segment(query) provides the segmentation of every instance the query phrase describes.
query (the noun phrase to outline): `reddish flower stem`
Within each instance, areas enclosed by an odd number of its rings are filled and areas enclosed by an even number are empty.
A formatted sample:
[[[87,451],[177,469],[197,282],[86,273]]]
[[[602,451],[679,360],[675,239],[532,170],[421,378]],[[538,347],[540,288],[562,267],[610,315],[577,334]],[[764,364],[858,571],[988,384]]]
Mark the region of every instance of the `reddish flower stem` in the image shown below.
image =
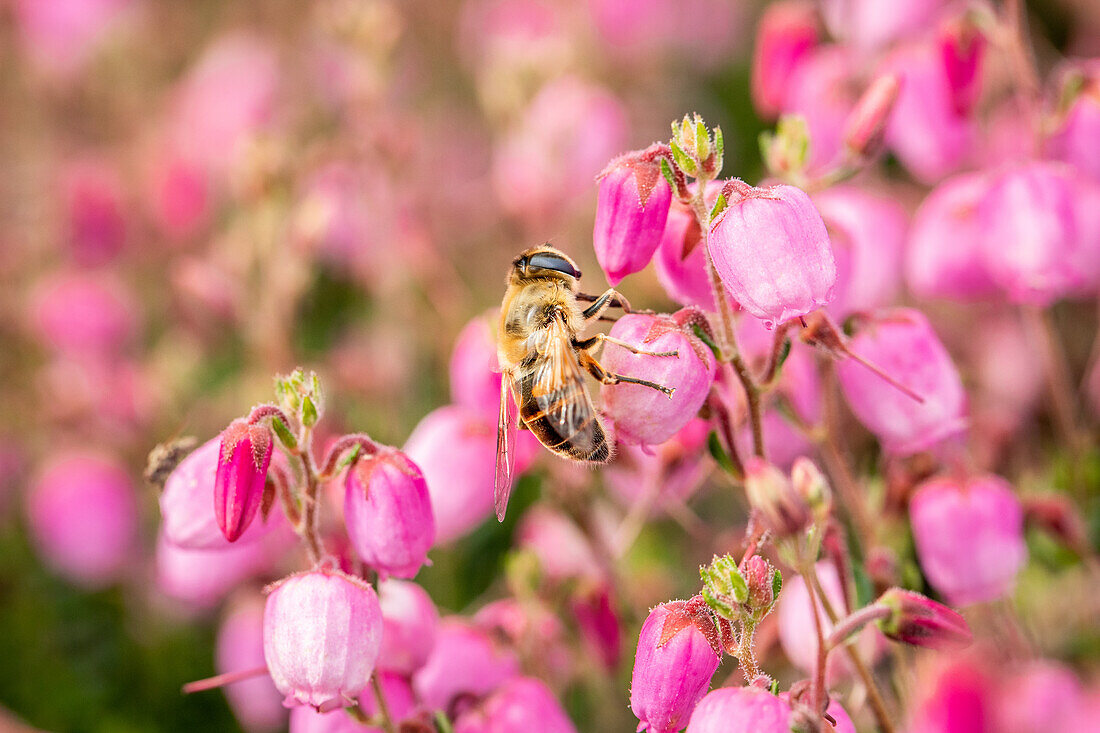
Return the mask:
[[[243,680],[268,674],[268,669],[265,665],[257,668],[222,674],[184,684],[181,691],[185,694],[189,694],[221,687]]]
[[[832,631],[826,640],[826,644],[829,651],[844,643],[848,637],[857,632],[870,622],[887,617],[892,613],[892,609],[884,605],[878,604],[873,604],[855,611],[836,623]]]
[[[378,452],[380,446],[365,433],[345,434],[333,444],[322,462],[319,474],[322,479],[328,479],[335,473],[338,463],[345,452],[352,448],[359,447],[363,455],[373,455]]]

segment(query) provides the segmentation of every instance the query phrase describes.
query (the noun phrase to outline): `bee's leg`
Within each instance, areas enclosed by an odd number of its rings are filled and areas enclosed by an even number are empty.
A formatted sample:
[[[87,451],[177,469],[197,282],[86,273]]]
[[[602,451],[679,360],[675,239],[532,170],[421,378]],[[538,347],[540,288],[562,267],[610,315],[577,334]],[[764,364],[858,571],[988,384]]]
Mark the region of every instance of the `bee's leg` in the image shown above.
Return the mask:
[[[583,350],[590,350],[598,344],[605,342],[614,344],[624,348],[636,354],[664,357],[678,357],[678,351],[660,352],[653,352],[640,349],[629,343],[602,333],[599,333],[590,338],[580,341],[574,340],[573,344],[575,348]]]
[[[629,302],[613,288],[610,288],[598,297],[580,293],[576,294],[579,300],[591,301],[591,305],[582,312],[583,317],[590,323],[599,319],[609,307],[618,307],[627,313],[632,312]]]
[[[587,369],[591,374],[603,384],[612,385],[622,383],[636,384],[654,389],[662,392],[671,399],[675,389],[671,388],[649,381],[623,375],[619,375],[608,372],[599,362],[586,351],[580,350],[578,354],[581,365]]]

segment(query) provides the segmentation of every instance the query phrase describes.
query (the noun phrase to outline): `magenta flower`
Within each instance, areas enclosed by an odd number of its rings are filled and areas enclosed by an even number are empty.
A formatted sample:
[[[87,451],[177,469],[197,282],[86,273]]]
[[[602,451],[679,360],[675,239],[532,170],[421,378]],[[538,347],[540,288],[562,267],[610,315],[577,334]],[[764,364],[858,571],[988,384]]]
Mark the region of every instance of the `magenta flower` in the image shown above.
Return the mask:
[[[1023,536],[1023,510],[1011,486],[1000,477],[989,475],[970,479],[964,483],[945,478],[930,480],[917,489],[910,502],[910,519],[919,562],[929,582],[953,604],[963,606],[1003,597],[1012,591],[1017,572],[1026,563],[1027,551]]]
[[[60,188],[65,205],[68,245],[75,263],[85,266],[102,265],[115,259],[126,243],[127,227],[125,196],[121,177],[109,161],[97,159],[85,159],[69,164],[64,172]]]
[[[162,530],[167,540],[180,548],[191,549],[222,549],[230,547],[220,528],[211,504],[221,451],[221,437],[209,440],[186,457],[169,476],[159,498],[162,521]],[[251,523],[235,542],[245,544],[261,539],[274,529],[284,525],[282,511],[274,508],[268,517]]]
[[[427,485],[419,468],[404,454],[396,449],[382,448],[376,455],[360,458],[347,471],[345,481],[344,517],[349,538],[359,557],[369,566],[384,576],[413,578],[427,561],[427,553],[435,539],[435,525]]]
[[[977,137],[974,123],[956,110],[955,96],[937,49],[929,43],[898,48],[887,60],[885,68],[901,77],[901,88],[886,134],[887,143],[907,169],[922,182],[933,183],[958,170],[974,151]]]
[[[644,444],[660,444],[670,439],[697,414],[705,401],[716,372],[716,363],[713,353],[689,329],[673,317],[629,314],[620,318],[611,329],[610,335],[647,352],[677,352],[677,356],[657,356],[633,353],[621,346],[611,343],[605,344],[601,362],[609,372],[648,380],[676,391],[670,397],[659,391],[633,384],[604,385],[600,390],[604,409],[615,425],[616,433],[620,440]]]
[[[987,672],[972,659],[959,659],[943,654],[944,664],[933,668],[931,678],[925,681],[926,692],[912,706],[911,721],[907,729],[913,733],[971,733],[975,731],[999,730],[995,725],[995,704],[999,697],[993,680]]]
[[[943,298],[965,301],[987,298],[998,292],[983,254],[982,241],[984,229],[978,214],[978,206],[988,187],[988,178],[982,173],[964,173],[944,181],[927,196],[915,214],[909,232],[909,243],[906,255],[906,279],[911,290],[921,298]]]
[[[223,431],[214,485],[214,508],[219,528],[229,542],[234,542],[241,536],[257,515],[263,498],[267,473],[273,450],[272,434],[269,428],[261,425],[251,425],[239,418]]]
[[[519,674],[519,661],[511,650],[498,647],[488,635],[459,617],[444,618],[440,625],[434,648],[426,663],[413,676],[413,687],[420,701],[430,710],[447,710],[454,699],[463,694],[478,696],[486,695],[507,680]]]
[[[484,416],[486,420],[494,422],[498,419],[502,377],[497,359],[497,347],[490,316],[481,315],[470,320],[457,337],[452,351],[449,371],[452,402]],[[495,311],[490,315],[496,317]]]
[[[53,459],[31,486],[26,500],[27,520],[31,536],[45,563],[72,582],[90,589],[102,588],[116,580],[135,557],[138,515],[137,499],[128,472],[111,457],[89,453],[66,453]]]
[[[672,601],[653,608],[641,629],[631,681],[631,708],[640,721],[639,730],[647,730],[651,733],[673,733],[682,729],[706,691],[720,660],[720,649],[715,621],[700,595],[688,601]]]
[[[887,375],[920,397],[921,403],[850,357],[838,364],[838,375],[845,398],[858,419],[878,437],[886,451],[897,454],[910,454],[926,450],[962,432],[966,427],[967,399],[958,373],[949,355],[924,315],[914,309],[896,309],[880,313],[865,323],[849,344],[851,352],[873,363]]]
[[[664,231],[672,196],[671,189],[661,173],[660,160],[664,155],[661,145],[655,145],[643,151],[636,151],[622,155],[612,161],[597,177],[598,187],[597,205],[593,235],[593,244],[597,258],[611,285],[616,286],[625,276],[644,269],[652,258]]]
[[[894,587],[886,591],[877,602],[893,609],[894,614],[878,622],[878,626],[887,637],[912,645],[940,649],[958,649],[969,645],[974,638],[966,621],[959,613],[916,592]]]
[[[383,622],[383,633],[378,663],[378,669],[410,676],[426,663],[435,645],[439,622],[439,614],[429,595],[422,587],[412,582],[393,579],[389,579],[380,583],[378,592]]]
[[[251,599],[234,607],[223,620],[217,636],[215,655],[215,667],[218,674],[242,672],[264,666],[263,635],[264,604],[258,599]],[[250,733],[264,733],[281,729],[286,725],[287,713],[282,703],[283,697],[275,687],[270,675],[264,674],[235,682],[223,688],[230,707],[243,728]]]
[[[1001,684],[996,713],[998,729],[1007,733],[1025,733],[1044,731],[1084,731],[1094,727],[1099,703],[1094,687],[1092,692],[1087,691],[1072,669],[1056,661],[1039,659],[1029,662]]]
[[[775,118],[781,110],[788,83],[793,72],[809,51],[818,43],[819,31],[816,11],[811,3],[800,0],[787,0],[768,5],[759,22],[751,67],[751,90],[753,103],[759,113],[766,118]]]
[[[836,265],[825,224],[808,196],[798,188],[782,184],[757,189],[735,179],[727,183],[725,194],[730,205],[712,222],[709,243],[709,250],[716,269],[731,297],[748,312],[770,325],[805,315],[832,301],[837,275]]]
[[[286,696],[286,706],[309,705],[323,711],[351,704],[368,683],[378,656],[383,628],[382,615],[374,590],[361,580],[334,570],[321,569],[290,576],[276,583],[267,598],[264,616],[264,654],[268,668],[278,690]]]
[[[982,72],[986,43],[986,38],[973,21],[964,14],[941,25],[937,40],[940,57],[948,83],[955,110],[962,115],[967,114],[977,102],[981,92]]]
[[[994,280],[1013,302],[1047,305],[1083,287],[1086,276],[1084,265],[1097,245],[1083,237],[1076,194],[1076,181],[1071,169],[1060,164],[1041,161],[1030,161],[1006,168],[992,177],[989,187],[979,205],[979,213],[985,262]]]
[[[454,733],[509,733],[513,731],[538,731],[542,733],[575,733],[576,729],[549,688],[541,680],[530,677],[515,677],[505,682],[479,705],[461,714],[455,722]]]
[[[599,586],[589,591],[577,591],[571,600],[570,607],[586,649],[608,670],[616,669],[620,660],[622,651],[622,627],[610,589],[606,586]]]
[[[893,199],[855,186],[843,185],[827,189],[815,195],[813,200],[827,227],[837,272],[835,297],[826,310],[839,321],[854,312],[871,310],[894,303],[900,287],[902,255],[904,251],[908,224],[906,213]]]

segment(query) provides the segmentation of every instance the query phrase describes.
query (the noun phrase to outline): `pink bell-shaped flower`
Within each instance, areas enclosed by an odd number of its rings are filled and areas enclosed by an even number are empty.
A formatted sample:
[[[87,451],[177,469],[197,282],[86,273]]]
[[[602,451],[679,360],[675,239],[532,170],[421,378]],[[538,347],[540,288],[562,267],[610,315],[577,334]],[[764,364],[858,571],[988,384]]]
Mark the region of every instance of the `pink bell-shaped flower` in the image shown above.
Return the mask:
[[[711,225],[709,250],[717,272],[730,295],[745,310],[770,325],[805,315],[831,302],[837,277],[837,269],[825,224],[808,196],[798,188],[782,184],[757,189],[735,179],[728,182],[724,191],[728,204]]]
[[[488,634],[462,619],[453,617],[442,620],[433,650],[427,661],[413,676],[413,687],[420,701],[431,710],[447,710],[454,699],[463,694],[478,696],[487,695],[501,684],[519,673],[519,661],[510,649],[498,647]]]
[[[356,552],[365,563],[383,575],[407,578],[412,578],[427,561],[427,553],[435,541],[435,525],[427,485],[419,468],[403,453],[395,449],[383,447],[377,454],[360,458],[347,471],[345,481],[344,517],[349,537]]]
[[[421,586],[408,581],[388,579],[379,583],[378,595],[383,619],[383,634],[378,663],[378,669],[410,676],[425,664],[435,645],[439,622],[439,614],[429,595]]]
[[[788,733],[791,729],[792,712],[786,699],[759,687],[748,686],[744,687],[725,687],[714,690],[706,695],[698,705],[691,717],[686,733]],[[854,724],[836,700],[831,700],[826,710],[836,721],[836,725],[828,728],[835,733],[857,733]]]
[[[309,705],[322,711],[349,705],[368,684],[378,656],[383,630],[382,614],[374,590],[361,580],[331,569],[321,569],[290,576],[275,584],[267,599],[264,616],[264,656],[277,689],[286,696],[286,706]]]
[[[484,416],[490,422],[498,419],[502,377],[497,359],[497,347],[490,318],[482,314],[470,320],[460,333],[455,342],[450,361],[450,388],[452,402]]]
[[[454,733],[511,733],[521,731],[538,731],[542,733],[576,733],[576,729],[551,691],[542,680],[530,677],[515,677],[505,682],[479,705],[461,714],[455,721]]]
[[[896,382],[920,397],[920,401],[853,359],[847,359],[838,363],[838,376],[844,395],[856,417],[877,436],[887,452],[904,455],[926,450],[966,429],[967,399],[958,373],[948,353],[924,315],[914,309],[895,309],[877,314],[865,323],[849,344],[850,351],[875,365]]]
[[[272,458],[273,444],[271,430],[263,425],[251,425],[240,419],[234,421],[221,435],[220,451],[214,485],[214,508],[219,528],[228,541],[234,542],[243,534],[258,513],[263,497],[268,467]]]
[[[988,187],[988,178],[982,173],[962,173],[941,183],[927,196],[913,217],[906,254],[906,278],[910,289],[919,297],[967,301],[988,298],[998,291],[989,272],[982,248],[983,228],[978,212],[979,203]]]
[[[819,32],[816,10],[812,3],[801,0],[785,0],[768,5],[759,21],[751,68],[751,90],[753,103],[759,113],[766,118],[774,118],[781,110],[788,83],[793,72],[809,51],[818,44]]]
[[[659,605],[651,611],[641,629],[631,681],[631,709],[640,721],[638,731],[647,730],[651,733],[673,733],[682,729],[705,694],[720,660],[720,648],[714,618],[700,595],[688,601],[673,601]]]
[[[640,271],[648,264],[661,240],[669,212],[672,192],[660,169],[660,159],[671,156],[662,145],[656,144],[645,150],[627,153],[610,162],[598,177],[597,205],[593,235],[593,244],[597,258],[611,285],[615,286],[627,275]]]
[[[137,502],[132,483],[125,469],[113,459],[106,456],[86,453],[59,454],[32,484],[26,500],[28,527],[35,545],[46,564],[71,581],[89,589],[101,588],[117,580],[134,556],[138,516]]]
[[[676,352],[678,356],[656,356],[649,354],[637,354],[617,344],[606,343],[601,362],[609,372],[650,381],[675,391],[670,396],[654,389],[635,384],[625,383],[602,386],[601,393],[604,409],[615,425],[617,436],[624,441],[645,444],[660,444],[670,439],[696,415],[705,401],[716,372],[716,361],[710,349],[690,331],[690,327],[674,316],[655,316],[628,314],[619,319],[611,329],[610,335],[646,352]]]
[[[997,599],[1011,593],[1017,572],[1026,563],[1027,551],[1023,535],[1023,510],[1011,486],[1000,477],[988,475],[961,482],[949,478],[932,479],[917,489],[910,502],[910,519],[919,563],[929,582],[953,604],[965,605]]]

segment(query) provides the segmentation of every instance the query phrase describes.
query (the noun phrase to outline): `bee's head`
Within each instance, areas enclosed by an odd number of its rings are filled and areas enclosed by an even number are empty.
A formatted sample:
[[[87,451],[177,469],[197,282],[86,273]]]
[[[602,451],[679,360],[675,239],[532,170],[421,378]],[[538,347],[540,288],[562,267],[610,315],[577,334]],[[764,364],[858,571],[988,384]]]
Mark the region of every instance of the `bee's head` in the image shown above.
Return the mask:
[[[513,281],[543,278],[554,278],[564,280],[573,285],[580,279],[581,274],[574,261],[562,252],[548,245],[542,245],[522,252],[513,262],[510,277]]]

